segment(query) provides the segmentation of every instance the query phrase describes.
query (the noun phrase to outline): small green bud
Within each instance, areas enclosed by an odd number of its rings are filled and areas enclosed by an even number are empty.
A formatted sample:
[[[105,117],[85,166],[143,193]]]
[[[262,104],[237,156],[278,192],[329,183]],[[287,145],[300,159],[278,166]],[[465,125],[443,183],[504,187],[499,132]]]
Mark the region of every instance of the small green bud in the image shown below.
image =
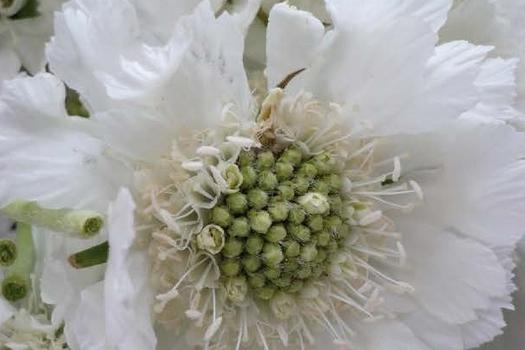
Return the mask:
[[[277,193],[279,198],[284,201],[293,199],[295,195],[293,188],[293,185],[282,184],[277,186]]]
[[[296,279],[291,284],[287,289],[288,292],[293,294],[298,292],[304,288],[304,283],[302,280]]]
[[[321,231],[323,232],[319,232],[316,236],[317,243],[318,245],[323,247],[328,245],[329,244],[331,240],[331,236],[329,232],[327,231]]]
[[[285,256],[288,258],[290,258],[298,256],[300,253],[300,248],[301,248],[298,242],[294,241],[286,241],[285,244]]]
[[[228,279],[225,285],[226,287],[226,291],[228,299],[235,303],[243,301],[248,291],[248,287],[245,276],[237,276]]]
[[[231,236],[244,237],[248,236],[248,235],[250,231],[250,227],[248,218],[244,217],[234,218],[228,230],[228,234]]]
[[[329,184],[321,180],[319,181],[315,181],[311,188],[311,191],[314,192],[320,193],[324,195],[328,195],[329,194],[331,189]]]
[[[251,166],[247,165],[248,166],[243,166],[241,169],[241,174],[243,178],[243,181],[241,185],[241,188],[245,190],[252,188],[256,183],[257,181],[257,173],[255,169]]]
[[[339,249],[339,245],[338,245],[337,241],[332,239],[326,247],[327,248],[325,248],[328,253],[332,253],[337,251]]]
[[[279,161],[286,162],[288,162],[296,166],[300,164],[302,160],[302,154],[300,150],[295,147],[290,147],[284,151],[281,155],[279,159]]]
[[[197,235],[196,240],[198,248],[205,250],[213,254],[217,254],[223,249],[225,241],[225,237],[224,230],[220,227],[214,224],[210,224],[203,228],[203,230]]]
[[[295,238],[302,242],[306,242],[310,240],[311,236],[310,230],[305,226],[303,225],[288,225],[287,227],[287,231],[292,234]]]
[[[254,274],[249,274],[248,279],[248,283],[250,286],[251,287],[255,289],[258,289],[262,287],[266,284],[266,280],[265,276],[261,273],[252,273]]]
[[[315,244],[309,244],[306,245],[301,248],[300,256],[304,261],[308,262],[312,261],[316,258],[317,254],[317,250]]]
[[[275,189],[278,184],[278,181],[276,175],[272,172],[268,170],[263,170],[259,175],[258,184],[261,189],[265,191],[271,191]]]
[[[330,207],[333,212],[339,214],[340,216],[343,212],[343,202],[340,196],[338,195],[333,195],[329,197]]]
[[[312,270],[310,265],[308,264],[302,264],[296,272],[296,277],[300,279],[304,279],[309,278],[312,274]]]
[[[273,287],[267,286],[265,286],[255,290],[255,293],[258,298],[265,300],[270,300],[276,292],[276,289]]]
[[[212,222],[218,225],[223,228],[227,228],[231,223],[233,219],[227,207],[220,205],[222,206],[217,206],[212,209],[211,212],[211,218]]]
[[[285,258],[284,262],[283,260],[282,268],[283,272],[288,273],[292,273],[298,268],[299,264],[297,260],[298,259],[291,259]],[[300,251],[300,247],[298,245],[297,251],[297,255],[298,255]]]
[[[273,243],[277,243],[282,241],[286,236],[287,232],[285,228],[282,224],[275,224],[277,225],[272,225],[272,226],[268,231],[266,235],[266,240]]]
[[[222,255],[229,258],[234,258],[240,255],[243,251],[244,246],[244,242],[242,240],[235,238],[231,237],[226,240],[226,242],[222,250]]]
[[[334,169],[335,163],[335,159],[329,154],[330,153],[324,152],[323,153],[316,155],[309,160],[308,162],[316,167],[317,171],[319,175],[324,175],[332,173]]]
[[[280,269],[268,267],[263,270],[263,273],[267,279],[271,280],[275,280],[279,278],[281,273]]]
[[[254,254],[255,255],[260,253],[263,247],[264,243],[264,241],[260,236],[256,235],[250,235],[247,240],[245,246],[245,251],[250,254]]]
[[[256,271],[261,267],[262,263],[260,259],[257,256],[253,255],[245,255],[242,260],[242,264],[244,268],[245,272],[252,273]]]
[[[309,214],[323,214],[330,210],[330,205],[327,197],[321,193],[313,192],[308,192],[308,193],[298,198],[297,201],[305,211]]]
[[[263,249],[263,253],[262,258],[264,262],[267,266],[273,267],[279,264],[284,258],[284,256],[280,246],[274,243],[265,243]]]
[[[269,206],[268,211],[273,221],[283,221],[287,219],[288,218],[289,208],[289,204],[286,203],[282,201],[278,201],[273,203]]]
[[[222,175],[227,184],[228,188],[228,189],[233,190],[239,189],[240,188],[242,183],[243,183],[243,176],[240,170],[236,164],[231,164],[227,166],[227,168],[222,171]]]
[[[269,213],[265,211],[250,210],[248,213],[248,217],[250,221],[250,226],[255,232],[262,233],[266,233],[271,226],[272,225],[272,221]]]
[[[320,249],[318,249],[317,252],[317,254],[314,260],[315,263],[322,263],[327,258],[327,254],[324,250]]]
[[[220,264],[220,268],[223,274],[224,275],[228,277],[233,277],[237,275],[240,272],[241,268],[240,263],[235,259],[225,258]]]
[[[292,224],[300,224],[305,220],[306,216],[304,211],[300,206],[296,205],[295,205],[290,209],[288,217],[288,222]]]
[[[340,232],[343,225],[343,223],[340,217],[338,216],[333,215],[328,217],[324,218],[324,223],[325,229],[329,230],[332,234],[338,235]]]
[[[284,273],[280,274],[279,278],[273,280],[273,282],[277,287],[282,288],[286,288],[290,286],[292,282],[293,274],[294,273],[288,272],[286,273]]]
[[[7,239],[4,239],[0,240],[0,266],[6,267],[12,265],[15,261],[17,257],[17,252],[18,252],[16,244],[12,241]]]
[[[256,158],[256,156],[254,152],[252,151],[243,151],[239,153],[238,163],[241,167],[245,166],[249,166],[254,165]]]
[[[225,200],[228,207],[231,213],[236,214],[242,214],[247,210],[248,206],[248,201],[245,195],[241,193],[237,192],[237,193],[230,194],[226,196]]]
[[[265,207],[268,203],[269,196],[268,196],[267,192],[263,191],[259,189],[253,189],[248,192],[248,201],[250,206],[254,209],[259,210]]]
[[[306,193],[310,187],[311,179],[304,177],[297,177],[294,181],[294,191],[296,195],[302,195]]]
[[[296,308],[295,299],[290,295],[286,293],[281,292],[277,292],[269,302],[270,308],[275,316],[280,319],[284,320],[289,318],[294,312]]]
[[[318,214],[316,214],[310,216],[307,221],[308,226],[312,232],[317,232],[322,230],[324,226],[323,219],[322,215]]]
[[[277,162],[275,166],[275,172],[278,180],[281,181],[288,180],[293,176],[294,168],[292,164],[291,163],[283,162]]]
[[[11,302],[15,302],[19,300],[23,299],[28,295],[30,287],[30,283],[28,279],[22,278],[17,275],[12,275],[3,279],[2,286],[2,293],[5,299]]]
[[[262,152],[257,155],[257,166],[261,169],[269,169],[273,167],[275,162],[274,156],[272,152],[270,151],[265,151],[267,152]]]
[[[300,167],[297,173],[298,173],[299,176],[304,177],[311,179],[313,179],[317,174],[317,170],[315,166],[311,164],[307,163],[303,163]]]
[[[339,175],[333,174],[328,174],[330,175],[326,175],[323,179],[323,182],[329,185],[331,194],[332,193],[337,193],[340,191],[341,185],[341,179]]]

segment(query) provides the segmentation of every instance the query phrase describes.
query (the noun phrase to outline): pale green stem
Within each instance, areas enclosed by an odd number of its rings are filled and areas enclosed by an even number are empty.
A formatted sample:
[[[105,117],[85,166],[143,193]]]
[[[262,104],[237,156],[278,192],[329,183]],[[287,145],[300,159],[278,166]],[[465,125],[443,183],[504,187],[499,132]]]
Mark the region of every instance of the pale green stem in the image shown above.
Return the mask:
[[[26,297],[31,287],[30,276],[33,270],[35,255],[32,233],[29,225],[19,222],[17,225],[17,249],[18,251],[16,260],[8,269],[2,284],[2,293],[5,298],[10,301],[16,301]]]

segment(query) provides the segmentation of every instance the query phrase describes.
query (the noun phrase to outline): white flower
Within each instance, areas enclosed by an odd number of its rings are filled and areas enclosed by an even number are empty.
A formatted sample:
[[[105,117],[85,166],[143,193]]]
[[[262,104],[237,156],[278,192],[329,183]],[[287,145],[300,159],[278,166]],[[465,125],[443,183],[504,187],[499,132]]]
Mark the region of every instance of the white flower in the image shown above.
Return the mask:
[[[485,108],[477,108],[485,119],[491,115],[512,123],[522,131],[525,127],[525,47],[523,43],[525,39],[525,3],[518,0],[465,0],[463,1],[455,1],[447,20],[440,32],[440,40],[445,41],[463,39],[475,44],[493,46],[494,50],[490,54],[494,59],[486,62],[479,80],[478,85],[482,86],[493,101],[497,99],[502,102],[498,111]],[[500,89],[493,89],[489,83],[495,79],[494,73],[501,79],[507,80],[507,84],[501,84]],[[509,108],[509,104],[517,108],[521,113]],[[514,87],[514,80],[516,80],[517,88],[517,97]],[[506,76],[503,71],[507,72]]]
[[[524,232],[522,209],[525,200],[522,134],[505,125],[460,120],[461,115],[482,103],[491,103],[475,84],[489,48],[458,41],[436,46],[438,28],[445,22],[450,1],[327,1],[334,27],[329,30],[311,14],[280,3],[270,11],[267,38],[268,94],[259,109],[254,105],[243,66],[243,26],[228,12],[216,18],[210,4],[203,2],[189,15],[175,16],[172,28],[150,26],[143,5],[134,6],[126,0],[79,0],[68,3],[56,17],[55,37],[46,49],[52,72],[6,82],[1,98],[0,201],[7,204],[20,197],[53,208],[66,207],[104,211],[108,204],[109,257],[104,281],[83,289],[72,314],[65,314],[67,340],[72,349],[158,349],[202,347],[212,349],[264,349],[334,347],[370,350],[466,349],[492,339],[504,325],[500,308],[511,308],[512,276],[508,255]],[[90,120],[67,116],[63,106],[64,88],[59,78],[80,93],[91,115]]]
[[[25,68],[29,73],[34,74],[43,69],[45,64],[44,53],[44,48],[45,44],[52,34],[52,30],[53,12],[58,9],[63,0],[14,0],[12,1],[3,1],[0,5],[0,83],[5,80],[15,77],[19,72],[21,68]]]

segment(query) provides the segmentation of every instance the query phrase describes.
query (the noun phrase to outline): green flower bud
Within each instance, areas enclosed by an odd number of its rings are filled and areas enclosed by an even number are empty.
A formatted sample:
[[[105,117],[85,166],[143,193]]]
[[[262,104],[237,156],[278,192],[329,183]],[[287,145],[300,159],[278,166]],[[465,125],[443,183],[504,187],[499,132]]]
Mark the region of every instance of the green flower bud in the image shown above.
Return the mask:
[[[220,268],[224,276],[230,277],[234,277],[235,276],[240,272],[241,268],[240,264],[236,259],[232,259],[228,258],[223,260],[220,264]]]
[[[256,156],[254,152],[252,151],[243,151],[239,153],[238,163],[241,167],[245,166],[249,166],[254,165],[256,158]]]
[[[298,149],[295,147],[289,147],[282,153],[279,159],[279,161],[286,162],[290,163],[296,166],[300,164],[302,160],[302,152]]]
[[[262,288],[266,283],[266,279],[264,275],[261,273],[252,273],[254,274],[249,274],[248,279],[248,283],[251,288],[258,289]]]
[[[277,287],[282,288],[286,288],[290,286],[292,282],[293,274],[292,272],[288,272],[280,274],[279,278],[273,280],[273,282]]]
[[[316,258],[317,254],[317,250],[315,244],[310,243],[302,247],[301,250],[300,255],[301,259],[307,262],[313,261]]]
[[[323,219],[322,215],[318,214],[314,215],[312,215],[308,218],[307,222],[308,226],[312,232],[318,232],[322,230],[324,226]]]
[[[257,256],[253,255],[245,255],[242,260],[242,264],[244,268],[245,272],[252,273],[256,271],[261,267],[262,263],[260,259]]]
[[[224,256],[229,258],[233,258],[238,256],[243,252],[244,246],[244,242],[241,240],[236,238],[230,237],[232,238],[228,238],[222,250],[223,257]]]
[[[332,193],[337,193],[340,191],[341,185],[341,181],[342,183],[340,176],[335,174],[328,174],[330,175],[326,175],[323,179],[323,182],[329,185],[331,194]]]
[[[323,247],[328,245],[329,244],[331,240],[331,236],[329,232],[327,231],[321,231],[323,232],[319,232],[316,236],[317,243],[318,245]]]
[[[273,287],[267,286],[265,286],[255,290],[255,295],[261,299],[266,300],[270,300],[276,292],[276,289]]]
[[[293,176],[294,168],[292,164],[291,163],[283,162],[277,162],[275,166],[275,172],[278,180],[281,181],[288,180]]]
[[[271,280],[275,280],[279,278],[281,273],[281,271],[277,268],[268,267],[263,270],[263,272],[264,276],[268,279]]]
[[[256,170],[252,167],[248,165],[247,166],[243,166],[241,169],[241,174],[243,178],[243,181],[241,185],[241,188],[245,190],[252,188],[256,183],[257,181],[257,174]]]
[[[222,171],[222,175],[227,184],[228,189],[232,190],[236,190],[240,188],[242,183],[243,183],[243,176],[240,170],[236,164],[231,164],[227,166],[227,168]]]
[[[9,266],[13,264],[17,257],[17,247],[15,243],[10,240],[6,239],[2,239],[4,240],[0,240],[0,266],[4,267]]]
[[[294,191],[296,195],[301,195],[306,193],[310,187],[311,179],[304,177],[297,177],[294,181]]]
[[[244,276],[237,276],[228,279],[225,284],[226,292],[228,299],[235,303],[243,301],[248,291],[248,285]]]
[[[277,190],[278,198],[281,200],[285,201],[293,199],[295,195],[294,191],[293,186],[292,184],[288,185],[286,184],[282,184],[277,186]]]
[[[246,237],[250,232],[250,227],[248,218],[244,217],[234,218],[228,230],[228,234],[231,236]]]
[[[225,243],[224,241],[225,239],[224,230],[220,227],[216,225],[210,224],[203,228],[203,230],[197,235],[196,240],[198,248],[208,251],[212,254],[216,254],[220,252],[223,248]]]
[[[247,240],[245,244],[245,250],[247,253],[255,255],[261,252],[264,244],[264,240],[259,236],[257,235],[250,235]]]
[[[327,257],[327,253],[323,250],[321,249],[317,249],[317,254],[314,260],[314,262],[319,264],[320,263],[324,262]]]
[[[336,240],[331,239],[329,243],[325,248],[328,253],[332,253],[337,251],[339,248],[339,246]]]
[[[294,241],[287,241],[283,244],[285,244],[285,256],[288,258],[290,258],[298,256],[300,253],[300,246],[298,242]]]
[[[302,280],[296,279],[296,281],[295,279],[287,289],[286,287],[287,292],[292,293],[296,293],[303,289],[304,287],[304,283]]]
[[[323,153],[316,155],[309,160],[308,162],[316,167],[317,171],[319,175],[324,175],[332,173],[334,169],[335,163],[335,159],[329,154],[330,153],[324,152]]]
[[[267,152],[262,152],[257,155],[257,166],[261,169],[271,169],[274,165],[275,161],[273,153],[270,151],[265,151]]]
[[[312,270],[310,265],[308,264],[302,264],[296,272],[296,277],[300,279],[305,279],[309,278],[312,274]]]
[[[247,210],[248,206],[248,201],[245,195],[241,193],[237,192],[232,194],[227,195],[225,199],[227,206],[231,213],[236,214],[242,214]]]
[[[299,175],[297,176],[305,177],[311,179],[313,179],[317,174],[317,170],[315,166],[311,164],[307,163],[303,163],[300,167],[297,173]]]
[[[292,275],[297,268],[298,268],[299,264],[297,260],[298,259],[293,259],[285,258],[285,259],[282,264],[282,268],[283,272],[288,273],[292,273]],[[297,256],[299,254],[300,250],[300,246],[298,246],[297,252]]]
[[[259,189],[253,189],[248,192],[248,201],[250,206],[254,209],[259,210],[263,208],[268,204],[268,200],[269,198],[267,192],[263,191]]]
[[[271,227],[270,228],[265,236],[267,241],[274,243],[278,243],[280,242],[286,237],[287,233],[286,229],[285,229],[284,225],[280,224],[276,224]]]
[[[260,173],[258,181],[258,184],[261,189],[265,191],[271,191],[275,189],[278,184],[278,182],[277,178],[275,174],[268,170],[265,170]]]
[[[286,293],[281,292],[277,292],[269,302],[270,308],[275,316],[280,319],[288,319],[292,315],[293,315],[296,308],[295,299],[290,295]]]
[[[272,222],[271,218],[268,212],[262,211],[250,210],[248,213],[248,217],[250,222],[250,226],[255,232],[262,233],[266,233],[271,226]]]
[[[326,217],[324,220],[324,225],[327,230],[336,236],[339,235],[341,229],[343,225],[343,223],[340,217],[339,216],[331,215],[333,216]]]
[[[263,248],[263,253],[262,258],[265,264],[269,266],[275,266],[279,264],[284,258],[283,252],[282,251],[280,246],[274,243],[266,243]]]
[[[292,234],[293,237],[302,242],[307,242],[310,240],[311,236],[310,230],[305,226],[303,225],[288,225],[287,227],[287,231]]]
[[[320,193],[324,195],[328,195],[329,194],[331,189],[329,184],[324,182],[325,181],[319,180],[321,181],[315,181],[311,188],[311,191],[314,192]]]
[[[280,200],[269,205],[268,211],[273,221],[283,221],[287,219],[288,218],[289,208],[289,204]]]
[[[339,215],[341,215],[343,212],[343,203],[341,197],[338,195],[333,195],[329,197],[330,207],[332,211],[333,212]]]
[[[298,198],[297,201],[305,211],[309,214],[324,214],[330,209],[330,205],[328,199],[325,195],[318,193],[314,192],[310,192]]]
[[[305,220],[306,216],[304,211],[300,206],[296,205],[295,205],[290,209],[288,217],[288,222],[292,224],[300,224]]]
[[[222,206],[217,206],[212,209],[211,212],[211,221],[216,224],[223,228],[227,228],[231,223],[233,219],[233,217],[231,216],[227,207],[220,205]]]

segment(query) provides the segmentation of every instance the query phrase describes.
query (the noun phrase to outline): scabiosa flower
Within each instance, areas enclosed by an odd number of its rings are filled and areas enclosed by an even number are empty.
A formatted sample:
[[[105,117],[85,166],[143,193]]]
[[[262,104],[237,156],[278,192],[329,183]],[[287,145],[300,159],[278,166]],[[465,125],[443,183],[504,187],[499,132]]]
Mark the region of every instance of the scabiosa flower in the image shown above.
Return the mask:
[[[53,12],[59,8],[63,0],[5,0],[0,3],[0,83],[4,80],[9,79],[17,75],[22,68],[33,75],[44,68],[45,63],[44,54],[44,46],[52,34],[52,30]]]
[[[334,27],[328,30],[312,15],[280,3],[271,9],[267,38],[268,93],[259,107],[252,98],[242,63],[243,45],[242,27],[228,12],[216,17],[207,1],[197,6],[192,14],[178,18],[170,31],[151,33],[142,10],[125,0],[69,2],[56,17],[54,38],[47,49],[52,74],[9,81],[0,99],[2,130],[0,198],[3,204],[21,200],[38,203],[43,212],[60,208],[107,211],[108,253],[105,279],[82,290],[65,316],[68,345],[74,349],[251,349],[312,348],[325,345],[353,349],[466,349],[491,339],[503,326],[500,309],[510,305],[512,260],[508,257],[524,229],[521,211],[525,200],[522,134],[507,126],[458,119],[485,97],[474,84],[489,48],[456,41],[435,47],[437,33],[451,4],[447,1],[327,1]],[[67,116],[63,105],[64,87],[59,78],[78,91],[91,115],[88,120]],[[50,225],[8,206],[3,210],[43,226]]]

